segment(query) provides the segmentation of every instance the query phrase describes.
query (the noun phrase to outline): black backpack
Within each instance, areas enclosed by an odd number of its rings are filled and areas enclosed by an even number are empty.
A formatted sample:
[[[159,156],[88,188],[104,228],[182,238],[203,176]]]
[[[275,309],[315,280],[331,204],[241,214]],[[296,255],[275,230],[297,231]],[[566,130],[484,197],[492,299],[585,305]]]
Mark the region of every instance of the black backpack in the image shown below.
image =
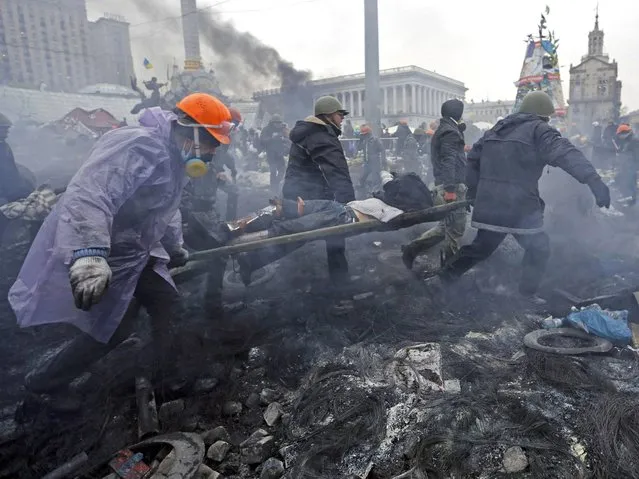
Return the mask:
[[[434,206],[432,193],[416,173],[411,172],[406,174],[399,175],[384,185],[383,191],[379,191],[373,194],[374,197],[383,201],[387,204],[406,212],[424,210]]]

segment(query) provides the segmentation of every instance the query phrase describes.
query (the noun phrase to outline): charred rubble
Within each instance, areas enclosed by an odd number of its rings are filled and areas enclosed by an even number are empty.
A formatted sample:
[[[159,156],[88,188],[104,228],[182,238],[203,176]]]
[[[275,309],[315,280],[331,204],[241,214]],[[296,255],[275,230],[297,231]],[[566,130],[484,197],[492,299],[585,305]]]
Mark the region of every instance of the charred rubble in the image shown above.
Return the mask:
[[[405,232],[375,233],[348,240],[354,288],[336,293],[325,289],[322,245],[308,245],[272,267],[258,285],[243,289],[230,264],[225,286],[226,319],[218,321],[203,318],[198,311],[200,282],[196,278],[182,287],[187,308],[181,336],[183,353],[177,372],[153,380],[161,433],[196,433],[203,443],[202,477],[249,478],[366,478],[371,479],[451,477],[638,477],[637,360],[608,355],[576,357],[549,355],[524,348],[521,338],[538,327],[543,316],[499,293],[517,281],[519,254],[514,242],[506,242],[495,257],[464,279],[443,297],[407,273],[399,260],[399,245],[418,230]],[[39,478],[84,451],[88,458],[76,477],[104,477],[98,467],[118,451],[138,442],[138,411],[135,388],[136,364],[105,358],[97,384],[88,377],[90,406],[81,413],[58,418],[39,411],[26,422],[16,422],[16,404],[25,397],[20,388],[23,373],[57,349],[69,331],[16,330],[8,311],[3,314],[3,337],[10,339],[3,351],[3,394],[0,477]],[[594,231],[587,239],[556,235],[552,270],[563,273],[549,279],[545,288],[561,287],[585,298],[638,282],[632,246],[619,240],[602,244]],[[627,218],[588,213],[580,223],[605,236],[631,234]],[[268,192],[246,192],[244,207],[250,210],[264,202]],[[569,308],[569,303],[556,303],[556,309]],[[567,244],[572,245],[572,255],[564,254]],[[591,243],[601,246],[593,252]]]

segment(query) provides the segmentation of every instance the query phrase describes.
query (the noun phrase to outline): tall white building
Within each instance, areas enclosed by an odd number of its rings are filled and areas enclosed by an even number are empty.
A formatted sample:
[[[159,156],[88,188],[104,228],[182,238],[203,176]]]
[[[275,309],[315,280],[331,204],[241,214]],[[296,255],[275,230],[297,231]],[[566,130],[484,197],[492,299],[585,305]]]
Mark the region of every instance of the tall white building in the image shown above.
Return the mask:
[[[129,25],[124,18],[116,15],[107,14],[95,22],[89,23],[91,53],[94,58],[94,65],[95,69],[94,78],[96,82],[130,86],[130,77],[135,76],[134,71],[129,30]]]
[[[94,65],[89,42],[89,24],[86,11],[85,0],[0,0],[0,83],[29,88],[35,88],[46,85],[48,89],[62,91],[75,91],[94,82]]]

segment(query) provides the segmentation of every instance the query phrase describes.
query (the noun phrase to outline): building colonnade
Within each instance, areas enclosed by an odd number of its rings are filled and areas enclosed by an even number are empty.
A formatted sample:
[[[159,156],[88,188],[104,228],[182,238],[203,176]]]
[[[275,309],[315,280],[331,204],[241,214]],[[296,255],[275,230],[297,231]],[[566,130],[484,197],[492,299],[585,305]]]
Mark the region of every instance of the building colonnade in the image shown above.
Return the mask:
[[[453,98],[457,98],[463,101],[463,96],[440,89],[416,84],[411,83],[381,87],[381,102],[380,107],[382,115],[392,115],[411,114],[438,117],[442,103]],[[354,117],[365,117],[365,89],[346,89],[327,94],[337,98]]]

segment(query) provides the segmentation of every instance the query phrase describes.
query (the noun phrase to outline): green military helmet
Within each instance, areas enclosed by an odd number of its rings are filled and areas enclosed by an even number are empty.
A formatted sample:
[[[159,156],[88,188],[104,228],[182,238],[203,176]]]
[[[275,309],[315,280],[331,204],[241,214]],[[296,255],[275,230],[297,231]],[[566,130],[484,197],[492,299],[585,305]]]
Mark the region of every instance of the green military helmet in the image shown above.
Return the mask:
[[[9,128],[12,126],[12,122],[4,115],[1,112],[0,115],[0,128]]]
[[[314,115],[329,115],[338,112],[348,115],[350,113],[346,110],[345,110],[341,102],[337,98],[330,96],[320,97],[315,103],[314,108]]]
[[[416,128],[413,133],[414,136],[422,136],[427,134],[423,128]]]
[[[529,93],[525,96],[519,109],[519,113],[527,113],[545,117],[550,117],[555,113],[555,109],[551,97],[543,91],[534,91]]]

